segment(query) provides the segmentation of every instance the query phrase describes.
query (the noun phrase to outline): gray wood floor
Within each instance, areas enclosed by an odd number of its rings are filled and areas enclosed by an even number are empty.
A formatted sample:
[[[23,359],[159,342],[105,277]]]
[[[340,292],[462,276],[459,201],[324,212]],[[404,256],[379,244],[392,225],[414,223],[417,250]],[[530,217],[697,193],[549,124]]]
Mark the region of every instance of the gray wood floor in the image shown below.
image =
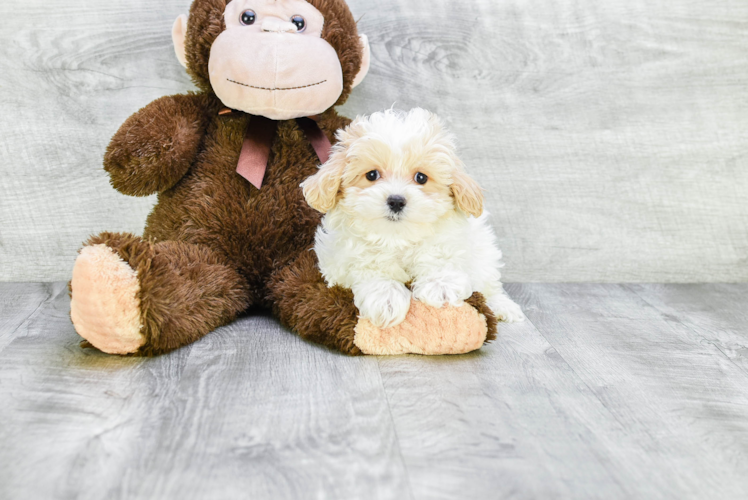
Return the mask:
[[[249,317],[171,355],[150,359],[112,357],[78,347],[79,339],[68,319],[69,300],[63,284],[0,284],[0,498],[180,498],[320,498],[331,499],[380,498],[648,498],[748,498],[748,285],[511,285],[508,290],[527,310],[529,322],[502,327],[500,339],[476,354],[456,357],[348,358],[304,342],[282,329],[268,316]]]

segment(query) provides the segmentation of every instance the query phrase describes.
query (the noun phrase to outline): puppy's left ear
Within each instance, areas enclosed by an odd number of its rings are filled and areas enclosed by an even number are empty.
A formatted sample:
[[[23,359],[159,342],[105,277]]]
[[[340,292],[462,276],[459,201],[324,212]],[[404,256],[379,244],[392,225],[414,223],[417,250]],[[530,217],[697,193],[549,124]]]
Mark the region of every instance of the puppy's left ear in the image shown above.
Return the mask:
[[[479,184],[466,173],[463,170],[459,169],[453,173],[453,183],[450,187],[457,206],[465,213],[478,217],[482,214],[484,202],[483,191]]]
[[[309,205],[316,210],[322,213],[326,213],[334,207],[337,201],[337,196],[340,189],[345,163],[345,155],[340,153],[337,154],[333,153],[327,163],[321,166],[318,173],[306,179],[301,185],[306,200]]]

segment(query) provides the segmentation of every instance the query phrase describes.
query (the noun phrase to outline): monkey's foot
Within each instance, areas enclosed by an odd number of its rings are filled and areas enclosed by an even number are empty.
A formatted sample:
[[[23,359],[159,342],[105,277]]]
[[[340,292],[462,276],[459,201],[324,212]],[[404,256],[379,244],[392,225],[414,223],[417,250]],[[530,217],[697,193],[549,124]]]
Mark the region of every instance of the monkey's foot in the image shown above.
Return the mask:
[[[75,263],[71,285],[71,317],[77,332],[92,345],[102,351],[111,354],[126,354],[135,353],[145,342],[145,338],[141,333],[140,305],[138,297],[140,286],[136,272],[112,249],[104,244],[96,244],[82,249]]]
[[[464,354],[481,348],[489,335],[488,318],[467,302],[459,307],[434,308],[414,299],[404,322],[391,328],[379,329],[366,319],[360,319],[355,328],[354,344],[365,354],[376,355],[396,355],[409,353],[427,355]]]

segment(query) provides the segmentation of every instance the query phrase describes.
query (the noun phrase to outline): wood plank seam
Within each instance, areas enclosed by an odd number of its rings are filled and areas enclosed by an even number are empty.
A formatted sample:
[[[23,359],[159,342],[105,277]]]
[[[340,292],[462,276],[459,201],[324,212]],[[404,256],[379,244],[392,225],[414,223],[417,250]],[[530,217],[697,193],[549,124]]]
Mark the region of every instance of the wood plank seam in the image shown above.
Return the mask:
[[[406,483],[407,481],[410,499],[415,499],[412,485],[406,461],[402,452],[401,444],[391,407],[390,399],[383,381],[380,361],[380,357],[377,357],[377,370],[379,377],[379,383],[386,402],[391,426],[394,433],[398,448],[398,454],[400,458],[405,475]]]
[[[16,334],[23,328],[28,326],[44,309],[48,305],[59,297],[60,293],[54,293],[51,289],[50,292],[46,299],[39,304],[37,306],[24,321],[19,324],[9,335],[10,341],[0,349],[0,353],[11,344],[16,337]],[[67,293],[67,286],[60,292]],[[48,283],[54,288],[55,283]]]
[[[688,321],[684,321],[680,318],[678,318],[679,323],[698,338],[707,342],[714,348],[732,365],[738,369],[741,374],[748,378],[748,374],[743,367],[735,363],[733,359],[728,356],[720,347],[717,343],[712,340],[705,338],[696,330],[690,325]],[[623,284],[622,286],[633,293],[652,308],[664,315],[668,315],[668,312],[663,310],[659,307],[648,300],[643,296],[634,288],[627,284]]]
[[[530,322],[533,328],[554,350],[556,355],[559,357],[572,373],[575,378],[581,383],[582,383],[589,392],[600,404],[605,410],[607,414],[613,418],[618,424],[625,428],[625,423],[620,420],[611,410],[594,389],[585,381],[583,377],[578,374],[576,370],[561,353],[559,349],[555,346],[532,320],[531,316],[532,312],[532,309],[528,309],[524,311],[527,318],[526,321]]]

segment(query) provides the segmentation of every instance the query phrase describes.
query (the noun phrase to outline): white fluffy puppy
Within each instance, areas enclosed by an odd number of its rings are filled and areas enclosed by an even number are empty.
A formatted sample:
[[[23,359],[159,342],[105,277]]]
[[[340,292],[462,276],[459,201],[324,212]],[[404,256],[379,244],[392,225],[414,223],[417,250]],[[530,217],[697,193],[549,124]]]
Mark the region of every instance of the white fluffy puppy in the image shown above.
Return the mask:
[[[483,208],[483,195],[480,187],[467,173],[456,155],[452,136],[445,131],[437,116],[417,107],[408,113],[390,110],[359,118],[337,134],[338,140],[328,162],[302,185],[307,202],[315,209],[326,214],[316,235],[315,249],[322,274],[329,286],[338,285],[352,289],[359,314],[381,328],[395,326],[404,320],[413,298],[433,307],[459,306],[476,291],[484,294],[488,305],[499,319],[510,322],[525,319],[521,309],[505,294],[500,280],[501,254]],[[412,292],[406,286],[410,281]]]

